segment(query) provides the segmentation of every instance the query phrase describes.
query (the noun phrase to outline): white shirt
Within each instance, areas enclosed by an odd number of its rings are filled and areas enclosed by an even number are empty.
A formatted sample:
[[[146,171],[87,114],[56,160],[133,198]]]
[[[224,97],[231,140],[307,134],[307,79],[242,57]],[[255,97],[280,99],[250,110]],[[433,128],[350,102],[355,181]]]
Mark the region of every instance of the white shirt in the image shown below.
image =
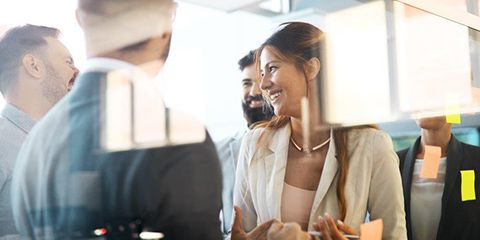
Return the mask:
[[[421,159],[416,159],[414,166],[411,193],[411,211],[412,235],[414,240],[432,240],[436,239],[437,231],[441,215],[441,204],[444,187],[446,171],[446,158],[440,158],[438,174],[436,179],[426,179],[420,178],[420,174],[424,161]]]
[[[282,222],[296,222],[301,226],[303,230],[307,230],[308,226],[310,213],[315,196],[316,192],[315,190],[309,190],[296,187],[284,182],[284,186],[282,194],[281,211],[281,217]]]

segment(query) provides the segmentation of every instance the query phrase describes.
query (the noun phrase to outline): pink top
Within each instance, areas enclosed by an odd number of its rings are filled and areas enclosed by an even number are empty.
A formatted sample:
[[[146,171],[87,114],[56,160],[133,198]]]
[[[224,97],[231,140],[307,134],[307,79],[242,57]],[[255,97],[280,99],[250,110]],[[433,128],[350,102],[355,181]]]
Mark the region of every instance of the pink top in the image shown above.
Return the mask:
[[[282,195],[281,210],[281,216],[282,222],[296,222],[301,226],[303,230],[307,230],[309,221],[310,213],[313,203],[315,197],[316,191],[302,189],[288,184],[285,181]]]

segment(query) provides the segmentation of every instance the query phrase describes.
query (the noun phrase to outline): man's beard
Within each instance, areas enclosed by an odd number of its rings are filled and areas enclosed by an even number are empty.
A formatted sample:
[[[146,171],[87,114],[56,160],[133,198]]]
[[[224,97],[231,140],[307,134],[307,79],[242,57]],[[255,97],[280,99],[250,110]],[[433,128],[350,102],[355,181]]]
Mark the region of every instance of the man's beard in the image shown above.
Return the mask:
[[[271,119],[273,117],[274,113],[272,106],[271,106],[265,101],[264,100],[261,95],[258,96],[250,97],[245,100],[247,101],[242,101],[242,107],[244,115],[249,125],[253,124],[260,121],[267,121]],[[249,105],[252,100],[260,100],[264,102],[263,107],[251,108]]]
[[[64,89],[62,85],[61,84],[62,78],[50,64],[46,64],[46,69],[47,75],[46,80],[42,82],[42,94],[47,100],[53,104],[56,104],[60,99],[64,97],[67,92],[65,87]]]

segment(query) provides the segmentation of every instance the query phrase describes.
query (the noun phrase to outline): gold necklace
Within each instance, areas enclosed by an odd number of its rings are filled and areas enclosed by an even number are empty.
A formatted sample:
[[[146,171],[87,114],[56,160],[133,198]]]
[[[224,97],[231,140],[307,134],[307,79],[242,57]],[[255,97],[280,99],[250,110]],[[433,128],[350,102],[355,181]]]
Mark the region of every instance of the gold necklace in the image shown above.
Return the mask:
[[[321,148],[327,144],[330,140],[330,137],[326,140],[318,145],[313,147],[311,150],[307,149],[305,149],[299,146],[295,141],[291,135],[290,140],[296,149],[301,152],[312,152],[317,150]]]

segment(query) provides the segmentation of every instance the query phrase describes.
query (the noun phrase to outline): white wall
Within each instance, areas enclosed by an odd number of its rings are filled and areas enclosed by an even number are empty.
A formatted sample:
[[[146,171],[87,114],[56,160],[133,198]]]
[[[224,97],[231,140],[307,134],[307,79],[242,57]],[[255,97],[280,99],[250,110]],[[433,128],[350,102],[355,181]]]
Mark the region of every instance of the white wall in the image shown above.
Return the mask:
[[[0,6],[0,29],[4,29],[29,23],[32,24],[55,27],[61,30],[62,34],[61,39],[70,51],[78,67],[82,68],[85,61],[85,54],[83,36],[81,30],[77,24],[75,16],[76,1],[72,0],[65,1],[51,0],[44,0],[40,1],[32,0],[17,0],[15,1],[1,1]],[[4,101],[0,94],[0,108],[3,107]],[[0,30],[0,34],[4,33]]]
[[[180,4],[178,9],[171,55],[166,69],[167,73],[173,73],[167,77],[173,81],[169,86],[169,91],[165,94],[167,103],[185,109],[189,109],[204,119],[214,139],[218,139],[233,133],[240,128],[246,127],[241,110],[241,75],[236,62],[252,49],[258,47],[268,36],[273,28],[270,20],[252,14],[241,12],[228,14],[223,12],[187,4]]]

